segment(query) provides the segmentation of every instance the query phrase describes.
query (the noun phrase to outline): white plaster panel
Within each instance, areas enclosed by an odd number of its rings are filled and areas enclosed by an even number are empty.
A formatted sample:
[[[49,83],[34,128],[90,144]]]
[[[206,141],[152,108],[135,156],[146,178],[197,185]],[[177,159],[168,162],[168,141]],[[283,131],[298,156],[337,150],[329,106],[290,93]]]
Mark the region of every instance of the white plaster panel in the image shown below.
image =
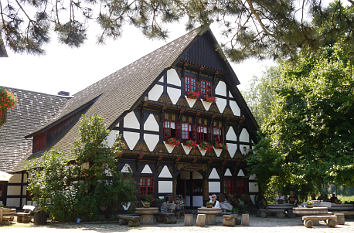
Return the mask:
[[[168,87],[167,88],[167,92],[173,104],[176,104],[178,101],[181,95],[181,90],[179,89]]]
[[[158,84],[154,84],[156,85],[149,91],[148,96],[148,100],[157,101],[158,101],[158,100],[162,94],[163,92],[163,86]]]
[[[203,196],[193,196],[193,207],[202,207],[203,205]]]
[[[220,179],[220,178],[216,170],[216,168],[213,168],[209,176],[209,179]]]
[[[173,191],[173,182],[171,181],[158,181],[158,192],[161,193],[172,193]]]
[[[6,203],[7,206],[12,207],[20,207],[20,198],[7,198]]]
[[[182,144],[182,146],[184,150],[187,155],[189,154],[192,148],[188,146]]]
[[[150,174],[152,174],[152,171],[149,165],[147,164],[146,163],[141,173]]]
[[[168,144],[164,141],[165,146],[168,152],[168,153],[172,153],[174,148],[175,148],[175,146],[170,144]]]
[[[132,170],[129,164],[124,164],[123,168],[121,170],[122,173],[132,173]]]
[[[202,102],[203,106],[207,112],[211,106],[212,103],[202,100],[201,102]]]
[[[191,99],[186,97],[188,96],[185,96],[187,102],[190,108],[192,108],[194,105],[196,101],[196,99]]]
[[[251,180],[256,180],[257,179],[256,174],[251,174],[249,178]]]
[[[226,106],[227,101],[225,100],[227,99],[224,99],[216,97],[216,104],[220,113],[224,113],[223,112]]]
[[[221,157],[220,156],[222,152],[222,149],[217,149],[214,147],[213,147],[217,157]]]
[[[127,128],[140,129],[140,124],[134,112],[132,111],[133,112],[129,112],[124,118],[124,127]]]
[[[195,171],[193,171],[192,174],[192,179],[203,179],[203,177],[199,172]]]
[[[14,174],[13,175],[9,180],[9,183],[21,183],[21,174],[16,174],[18,173]]]
[[[241,176],[241,177],[245,176],[245,175],[242,169],[240,169],[237,175],[237,176]]]
[[[159,82],[164,82],[164,77],[161,77],[159,80]]]
[[[240,116],[241,114],[240,108],[239,107],[237,103],[235,102],[237,101],[230,100],[230,106],[234,115],[236,116]]]
[[[180,87],[181,85],[181,81],[178,75],[178,74],[175,69],[169,69],[167,72],[167,83],[175,85]]]
[[[152,152],[155,148],[159,141],[159,135],[149,134],[144,134],[144,139],[149,150],[150,151]]]
[[[258,187],[258,183],[254,182],[249,182],[249,192],[258,192],[259,191]]]
[[[130,150],[133,150],[138,141],[139,141],[140,135],[139,133],[124,131],[123,134],[123,136]]]
[[[219,193],[220,191],[220,182],[216,182],[218,181],[214,182],[209,182],[209,193]]]
[[[18,185],[14,186],[8,186],[7,189],[7,195],[20,195],[21,193],[21,187],[20,185],[16,186]]]
[[[249,134],[246,128],[243,128],[240,134],[239,141],[244,142],[249,142]]]
[[[232,174],[229,168],[227,168],[225,172],[224,176],[232,176]]]
[[[172,178],[172,176],[167,166],[165,165],[161,171],[159,176],[157,177],[162,178]]]
[[[147,119],[144,124],[144,130],[154,131],[155,132],[159,132],[159,125],[156,120],[153,114],[149,114],[148,118]]]
[[[232,98],[233,98],[233,96],[229,90],[229,97]]]
[[[109,148],[113,147],[114,144],[117,137],[118,134],[119,136],[119,131],[115,130],[111,130],[109,134],[107,136],[105,141],[106,141],[108,147],[111,147]]]
[[[27,185],[24,185],[23,188],[22,195],[26,195],[27,189]]]
[[[206,156],[205,155],[207,151],[208,150],[202,149],[201,148],[198,144],[198,148],[200,152],[202,155],[202,156]]]
[[[237,137],[235,132],[232,126],[231,125],[226,135],[226,140],[235,141],[235,142],[237,141]]]
[[[237,145],[232,143],[227,143],[228,151],[231,158],[232,158],[234,157],[237,150]]]
[[[215,94],[218,95],[225,96],[226,98],[227,90],[225,82],[221,81],[220,80],[215,89]]]
[[[255,196],[257,195],[250,195],[251,200],[253,203],[254,205],[255,203]]]

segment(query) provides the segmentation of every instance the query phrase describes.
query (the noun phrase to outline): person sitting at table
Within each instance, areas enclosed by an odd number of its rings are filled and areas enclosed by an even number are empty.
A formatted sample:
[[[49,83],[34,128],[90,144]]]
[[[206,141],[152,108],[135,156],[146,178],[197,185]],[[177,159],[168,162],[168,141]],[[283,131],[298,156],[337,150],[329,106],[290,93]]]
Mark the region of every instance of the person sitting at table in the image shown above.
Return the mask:
[[[297,197],[293,191],[290,191],[290,194],[288,200],[289,204],[297,205],[298,201],[298,198]]]
[[[311,200],[316,200],[316,196],[315,193],[312,193],[311,196]]]
[[[318,198],[317,200],[322,200],[324,202],[328,202],[329,200],[327,195],[322,193]]]
[[[228,201],[223,194],[220,194],[219,197],[219,203],[220,207],[222,210],[223,211],[231,211],[233,207]]]
[[[338,198],[337,198],[335,193],[333,193],[330,199],[330,202],[333,203],[337,203],[338,202]]]
[[[213,203],[213,208],[220,208],[220,204],[218,200],[217,199],[216,195],[214,193],[211,198],[210,202]]]
[[[276,204],[283,204],[285,200],[284,196],[279,192],[278,193],[278,194],[275,199]]]

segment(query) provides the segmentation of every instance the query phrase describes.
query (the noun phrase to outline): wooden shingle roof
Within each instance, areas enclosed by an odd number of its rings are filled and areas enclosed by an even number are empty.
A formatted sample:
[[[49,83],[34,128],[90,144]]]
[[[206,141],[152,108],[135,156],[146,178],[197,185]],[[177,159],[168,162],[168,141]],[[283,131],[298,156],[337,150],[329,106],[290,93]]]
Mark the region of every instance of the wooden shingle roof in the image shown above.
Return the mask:
[[[10,172],[14,171],[15,167],[31,153],[32,149],[32,139],[25,139],[25,136],[34,130],[48,123],[53,117],[57,115],[68,99],[67,97],[52,95],[30,91],[12,88],[2,87],[7,89],[13,93],[18,98],[18,102],[15,108],[7,111],[7,120],[5,124],[0,127],[0,170],[3,171]]]

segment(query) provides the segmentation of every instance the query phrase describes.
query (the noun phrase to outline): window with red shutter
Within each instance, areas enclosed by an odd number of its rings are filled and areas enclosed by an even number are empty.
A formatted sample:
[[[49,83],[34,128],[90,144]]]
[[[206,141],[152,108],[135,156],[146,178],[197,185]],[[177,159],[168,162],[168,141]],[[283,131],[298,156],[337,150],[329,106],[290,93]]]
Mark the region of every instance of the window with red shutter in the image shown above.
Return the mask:
[[[139,180],[139,195],[142,196],[153,195],[154,191],[153,178],[151,177],[140,177]]]

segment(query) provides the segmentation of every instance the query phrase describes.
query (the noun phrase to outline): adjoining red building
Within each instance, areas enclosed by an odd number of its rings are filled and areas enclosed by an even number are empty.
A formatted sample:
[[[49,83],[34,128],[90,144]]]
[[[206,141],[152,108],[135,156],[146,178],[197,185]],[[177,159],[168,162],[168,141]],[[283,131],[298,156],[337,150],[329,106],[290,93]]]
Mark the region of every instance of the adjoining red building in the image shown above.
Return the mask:
[[[195,207],[203,205],[203,201],[208,200],[211,193],[233,194],[239,196],[244,193],[250,195],[252,200],[258,192],[258,186],[254,175],[247,174],[245,158],[256,141],[257,124],[240,92],[237,87],[239,80],[226,59],[210,29],[198,28],[171,42],[79,92],[66,102],[56,116],[47,123],[27,134],[26,138],[33,139],[32,152],[26,154],[26,160],[38,156],[46,150],[53,147],[68,153],[73,139],[78,136],[78,120],[83,113],[90,114],[95,112],[104,117],[107,127],[112,130],[107,139],[108,145],[112,146],[117,135],[121,134],[123,142],[123,151],[120,155],[117,167],[120,172],[132,172],[137,182],[137,188],[140,196],[151,195],[158,197],[169,195],[180,195],[184,197],[186,206]]]

